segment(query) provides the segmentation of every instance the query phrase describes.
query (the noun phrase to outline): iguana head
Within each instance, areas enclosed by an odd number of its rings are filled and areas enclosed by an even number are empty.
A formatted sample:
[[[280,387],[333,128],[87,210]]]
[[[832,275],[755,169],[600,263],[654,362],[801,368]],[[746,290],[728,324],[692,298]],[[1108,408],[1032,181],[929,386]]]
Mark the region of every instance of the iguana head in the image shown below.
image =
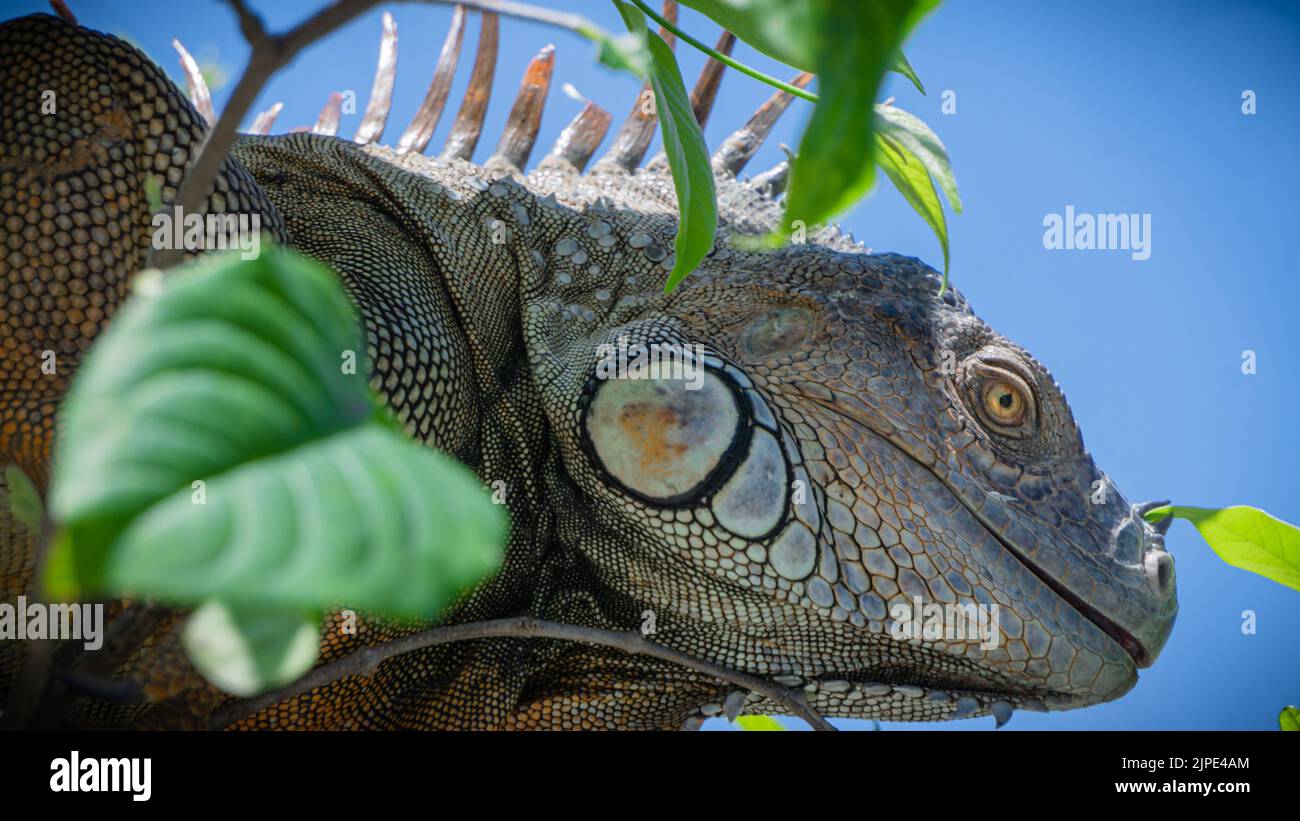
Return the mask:
[[[945,718],[1013,707],[1064,709],[1112,699],[1127,691],[1163,646],[1177,609],[1172,565],[1161,536],[1090,458],[1060,387],[1026,350],[990,329],[930,268],[912,258],[864,253],[832,234],[773,253],[741,253],[724,243],[673,296],[661,295],[671,222],[613,220],[629,263],[614,276],[594,277],[572,261],[594,256],[603,221],[589,213],[590,229],[558,239],[547,261],[565,275],[538,282],[523,323],[534,370],[575,493],[572,536],[610,582],[655,612],[658,630],[667,640],[703,644],[709,657],[805,686],[814,705],[830,714],[902,719]],[[723,192],[746,201],[743,185],[720,178]],[[897,628],[914,612],[924,629],[910,635]],[[699,373],[679,364],[693,350],[702,354]]]

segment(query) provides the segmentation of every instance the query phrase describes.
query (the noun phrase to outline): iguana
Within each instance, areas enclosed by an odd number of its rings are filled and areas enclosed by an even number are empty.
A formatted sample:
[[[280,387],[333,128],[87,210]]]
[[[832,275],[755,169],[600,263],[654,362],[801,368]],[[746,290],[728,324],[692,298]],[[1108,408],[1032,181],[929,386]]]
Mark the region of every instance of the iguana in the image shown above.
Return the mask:
[[[209,212],[258,214],[269,235],[335,269],[364,321],[371,382],[412,436],[453,455],[489,484],[502,482],[513,525],[502,568],[444,616],[446,624],[520,615],[607,629],[636,630],[652,619],[654,642],[799,689],[826,716],[922,721],[1080,707],[1119,698],[1161,651],[1177,611],[1172,561],[1156,528],[1091,460],[1061,389],[1029,352],[990,329],[932,269],[914,258],[872,253],[831,227],[778,251],[740,251],[730,238],[768,232],[779,218],[785,165],[750,181],[736,178],[791,97],[780,92],[714,155],[721,228],[711,255],[673,294],[664,294],[678,222],[673,185],[662,156],[640,167],[656,121],[639,103],[605,155],[583,173],[611,118],[590,104],[526,175],[555,55],[549,47],[531,63],[498,148],[482,166],[471,163],[492,81],[498,21],[485,14],[470,88],[441,157],[422,155],[454,70],[455,48],[445,51],[425,106],[397,150],[378,145],[392,80],[382,58],[375,103],[356,142],[318,133],[240,136],[205,203]],[[146,177],[158,177],[167,203],[209,125],[184,94],[135,47],[54,16],[34,15],[0,24],[0,364],[0,454],[46,486],[58,402],[79,359],[127,297],[132,274],[146,262],[151,233]],[[489,638],[417,651],[242,719],[237,728],[695,728],[708,714],[779,712],[778,705],[693,670],[618,650],[533,638]],[[200,727],[227,698],[188,667],[171,620],[115,673],[144,687],[147,704],[83,703],[75,724]],[[672,379],[599,379],[606,345],[652,345],[703,351],[698,391]],[[898,607],[917,603],[998,608],[994,647],[975,636],[898,637]],[[355,637],[327,619],[321,646],[325,661],[420,626],[366,620]],[[4,521],[4,595],[11,599],[31,585],[31,535]],[[707,118],[721,66],[709,65],[693,99],[698,120]],[[44,351],[58,356],[58,376],[41,373]],[[40,113],[45,89],[57,93],[56,112]],[[449,42],[458,47],[465,15],[459,10]],[[10,652],[5,692],[17,669]]]

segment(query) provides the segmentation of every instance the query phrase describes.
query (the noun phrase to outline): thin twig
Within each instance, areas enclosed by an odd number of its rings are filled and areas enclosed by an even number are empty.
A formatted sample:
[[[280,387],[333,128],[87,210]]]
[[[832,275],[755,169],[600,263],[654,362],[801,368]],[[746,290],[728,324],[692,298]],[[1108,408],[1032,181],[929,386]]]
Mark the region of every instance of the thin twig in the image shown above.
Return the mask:
[[[199,213],[241,123],[265,83],[274,72],[286,64],[305,46],[328,34],[375,5],[382,0],[337,0],[284,35],[269,35],[258,17],[247,8],[243,0],[229,0],[239,18],[241,31],[251,47],[251,55],[238,82],[215,125],[208,133],[193,164],[185,174],[171,206],[174,217],[178,212]],[[150,252],[146,267],[168,268],[183,259],[184,249],[155,247]]]
[[[649,656],[683,666],[761,694],[820,731],[835,731],[835,727],[809,706],[802,693],[759,677],[726,668],[645,639],[640,633],[611,631],[521,617],[438,627],[398,639],[360,649],[346,657],[314,669],[286,687],[232,703],[214,713],[211,724],[214,729],[221,729],[273,705],[343,678],[372,675],[383,661],[419,649],[466,640],[494,637],[535,637],[579,642],[620,649],[629,653]]]
[[[302,49],[379,4],[383,0],[337,0],[285,34],[268,34],[259,17],[250,10],[243,0],[229,0],[239,19],[241,31],[251,47],[251,55],[217,122],[207,134],[194,161],[183,178],[171,206],[173,217],[178,219],[178,213],[199,213],[242,122],[264,85],[273,73],[291,61]],[[579,15],[555,11],[508,0],[422,0],[445,5],[458,3],[467,7],[547,24],[567,29],[590,39],[599,39],[608,36],[592,23]],[[180,248],[152,248],[145,267],[166,268],[181,262],[185,252]]]
[[[674,35],[710,57],[752,78],[791,94],[814,103],[818,102],[818,95],[758,71],[707,45],[688,34],[655,11],[642,0],[631,0],[637,7]]]

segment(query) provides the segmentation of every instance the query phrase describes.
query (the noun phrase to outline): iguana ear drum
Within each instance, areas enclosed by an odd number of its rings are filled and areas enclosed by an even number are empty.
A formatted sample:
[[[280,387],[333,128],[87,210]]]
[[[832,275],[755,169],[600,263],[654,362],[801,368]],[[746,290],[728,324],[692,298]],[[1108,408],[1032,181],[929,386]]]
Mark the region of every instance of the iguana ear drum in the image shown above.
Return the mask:
[[[662,378],[652,369],[638,376],[618,377],[601,368],[589,381],[583,397],[582,440],[589,457],[610,482],[632,496],[660,507],[709,507],[717,524],[738,536],[756,541],[772,534],[786,517],[791,471],[777,438],[777,426],[771,411],[743,372],[729,364],[718,362],[700,370],[698,379]]]
[[[653,378],[657,375],[602,378],[594,376],[588,386],[588,398],[582,423],[584,440],[591,457],[611,480],[631,495],[656,505],[679,505],[695,501],[725,479],[726,467],[748,438],[748,415],[735,389],[712,369],[703,369],[703,379]]]

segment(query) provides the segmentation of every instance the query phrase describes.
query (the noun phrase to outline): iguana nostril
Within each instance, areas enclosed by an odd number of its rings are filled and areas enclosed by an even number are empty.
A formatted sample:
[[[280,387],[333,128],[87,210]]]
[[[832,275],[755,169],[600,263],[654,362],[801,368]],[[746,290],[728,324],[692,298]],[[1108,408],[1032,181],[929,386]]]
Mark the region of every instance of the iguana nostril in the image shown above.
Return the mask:
[[[1147,553],[1143,563],[1148,583],[1156,594],[1162,596],[1168,596],[1174,587],[1174,565],[1172,556],[1162,549],[1153,549]]]

